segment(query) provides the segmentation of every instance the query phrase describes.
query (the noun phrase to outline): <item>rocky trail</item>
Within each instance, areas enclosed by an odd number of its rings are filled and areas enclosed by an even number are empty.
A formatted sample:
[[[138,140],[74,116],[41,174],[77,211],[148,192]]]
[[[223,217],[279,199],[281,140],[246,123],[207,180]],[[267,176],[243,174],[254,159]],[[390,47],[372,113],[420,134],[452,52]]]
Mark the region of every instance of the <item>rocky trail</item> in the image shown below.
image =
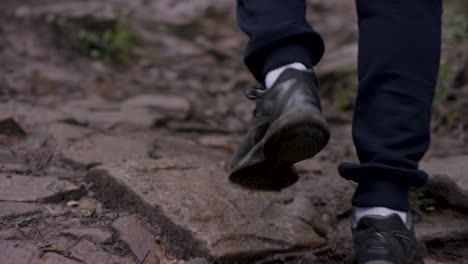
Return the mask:
[[[313,159],[297,164],[301,177],[298,183],[280,192],[254,192],[232,185],[226,177],[229,160],[250,120],[253,104],[242,96],[242,92],[255,84],[242,64],[242,48],[246,41],[235,25],[234,3],[230,1],[127,1],[123,0],[101,1],[22,1],[4,0],[0,5],[0,146],[0,264],[148,263],[173,264],[240,263],[272,264],[281,263],[352,263],[350,224],[350,199],[355,185],[338,176],[336,168],[340,161],[356,161],[351,135],[351,118],[356,79],[355,73],[357,33],[353,3],[345,0],[310,1],[310,19],[326,39],[328,52],[317,71],[321,81],[326,115],[332,128],[332,138],[328,147]],[[455,0],[447,3],[440,85],[434,112],[432,147],[421,165],[431,176],[428,186],[411,192],[417,232],[428,248],[427,264],[449,264],[468,263],[468,155],[466,101],[462,96],[468,89],[466,38],[468,21]]]

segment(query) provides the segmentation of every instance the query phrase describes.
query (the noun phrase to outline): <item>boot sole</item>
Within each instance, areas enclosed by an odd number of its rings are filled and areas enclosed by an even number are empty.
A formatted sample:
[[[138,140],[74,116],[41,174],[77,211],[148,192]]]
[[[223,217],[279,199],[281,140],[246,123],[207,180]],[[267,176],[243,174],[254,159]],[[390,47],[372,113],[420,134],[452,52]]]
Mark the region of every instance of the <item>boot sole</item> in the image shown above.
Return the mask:
[[[298,181],[298,176],[292,165],[300,161],[311,158],[323,149],[327,144],[330,137],[330,133],[326,122],[322,115],[317,109],[304,108],[294,110],[284,114],[270,126],[265,136],[233,169],[230,175],[230,180],[246,188],[256,190],[280,190],[293,184]]]
[[[317,119],[307,119],[309,122],[301,122],[294,124],[285,124],[278,128],[274,128],[272,134],[265,143],[264,148],[265,159],[274,160],[278,163],[285,164],[293,164],[313,157],[323,149],[328,143],[330,136],[329,131],[325,122]]]

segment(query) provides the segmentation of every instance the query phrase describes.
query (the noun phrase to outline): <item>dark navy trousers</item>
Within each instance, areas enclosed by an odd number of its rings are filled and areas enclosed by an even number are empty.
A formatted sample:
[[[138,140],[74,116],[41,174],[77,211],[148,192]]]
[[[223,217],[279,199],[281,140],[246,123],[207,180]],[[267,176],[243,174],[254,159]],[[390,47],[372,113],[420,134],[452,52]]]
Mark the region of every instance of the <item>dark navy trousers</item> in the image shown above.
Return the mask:
[[[438,72],[440,55],[442,0],[356,0],[359,26],[359,52],[358,61],[359,87],[353,121],[353,137],[360,164],[344,163],[339,166],[340,175],[359,184],[353,198],[353,205],[363,207],[382,206],[404,211],[408,209],[408,191],[410,187],[420,187],[426,182],[428,177],[426,173],[418,169],[418,163],[429,147],[431,110]],[[280,66],[294,62],[300,62],[311,68],[319,62],[324,52],[324,44],[320,35],[305,20],[306,0],[238,0],[238,22],[240,27],[250,37],[245,54],[245,63],[257,80],[262,82],[267,72]]]

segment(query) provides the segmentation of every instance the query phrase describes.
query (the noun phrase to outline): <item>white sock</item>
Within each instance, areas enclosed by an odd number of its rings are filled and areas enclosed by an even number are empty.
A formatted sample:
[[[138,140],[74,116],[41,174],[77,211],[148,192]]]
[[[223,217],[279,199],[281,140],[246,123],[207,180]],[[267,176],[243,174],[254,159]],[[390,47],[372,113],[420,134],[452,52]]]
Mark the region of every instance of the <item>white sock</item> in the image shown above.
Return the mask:
[[[395,210],[385,207],[354,207],[354,217],[356,221],[356,223],[363,217],[370,215],[374,215],[385,216],[392,214],[396,214],[401,218],[404,223],[406,223],[407,219],[407,212]]]
[[[306,70],[306,68],[304,64],[297,62],[289,64],[288,64],[270,71],[271,72],[268,72],[265,78],[265,86],[267,89],[271,88],[283,71],[290,68],[301,70]]]

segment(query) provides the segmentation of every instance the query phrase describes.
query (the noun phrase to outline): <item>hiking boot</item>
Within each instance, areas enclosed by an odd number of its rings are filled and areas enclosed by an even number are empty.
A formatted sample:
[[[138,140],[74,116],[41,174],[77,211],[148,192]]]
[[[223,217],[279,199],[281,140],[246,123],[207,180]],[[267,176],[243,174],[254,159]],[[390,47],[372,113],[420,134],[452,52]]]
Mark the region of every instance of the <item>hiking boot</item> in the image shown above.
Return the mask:
[[[353,237],[355,249],[356,262],[359,264],[424,264],[423,258],[426,253],[426,249],[423,243],[416,239],[411,218],[411,213],[408,213],[408,220],[405,224],[397,214],[392,214],[388,216],[368,216],[361,218],[357,225],[353,223]]]
[[[248,98],[257,101],[252,126],[248,131],[244,141],[240,146],[233,159],[229,178],[233,182],[250,189],[259,190],[278,190],[290,186],[298,180],[298,176],[294,168],[293,164],[312,157],[325,147],[328,142],[330,135],[327,124],[321,112],[321,107],[319,99],[317,79],[314,72],[310,70],[287,69],[283,72],[275,83],[270,89],[260,88],[255,88],[245,94]]]

